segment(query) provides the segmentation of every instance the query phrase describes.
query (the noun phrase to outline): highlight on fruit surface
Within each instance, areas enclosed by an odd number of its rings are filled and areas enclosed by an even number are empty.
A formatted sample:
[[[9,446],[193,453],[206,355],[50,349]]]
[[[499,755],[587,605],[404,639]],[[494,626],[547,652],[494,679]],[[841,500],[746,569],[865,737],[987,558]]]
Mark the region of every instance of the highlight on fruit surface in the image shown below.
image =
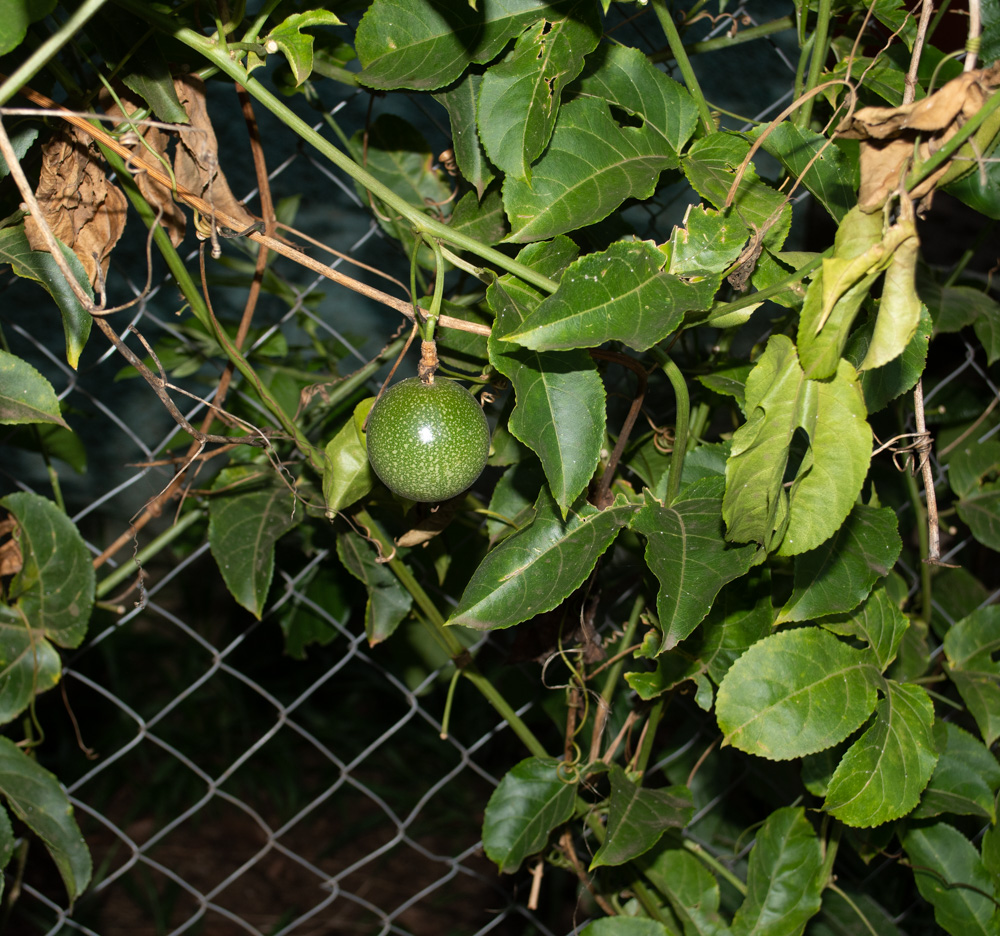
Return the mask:
[[[451,498],[466,490],[481,474],[489,454],[490,432],[481,406],[470,392],[453,380],[440,377],[427,384],[418,378],[408,378],[390,387],[372,407],[366,428],[366,444],[370,464],[378,477],[394,493],[413,501],[436,502]]]

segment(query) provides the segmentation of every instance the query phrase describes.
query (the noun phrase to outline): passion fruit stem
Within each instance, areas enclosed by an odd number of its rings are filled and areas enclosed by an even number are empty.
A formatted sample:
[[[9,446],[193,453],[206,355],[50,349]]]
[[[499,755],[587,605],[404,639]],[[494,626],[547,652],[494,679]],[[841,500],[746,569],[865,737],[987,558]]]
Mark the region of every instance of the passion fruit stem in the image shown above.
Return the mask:
[[[425,340],[421,342],[421,357],[418,366],[418,376],[425,385],[430,385],[434,383],[434,374],[439,366],[439,360],[436,348],[436,342],[433,340]]]

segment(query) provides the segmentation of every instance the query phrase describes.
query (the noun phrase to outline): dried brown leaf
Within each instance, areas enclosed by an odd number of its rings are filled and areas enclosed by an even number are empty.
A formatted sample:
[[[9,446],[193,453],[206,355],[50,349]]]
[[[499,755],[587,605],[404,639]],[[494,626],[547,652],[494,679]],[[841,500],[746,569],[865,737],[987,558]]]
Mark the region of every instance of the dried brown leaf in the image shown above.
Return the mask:
[[[17,528],[17,524],[12,515],[0,521],[0,537],[10,535],[8,539],[0,545],[0,577],[15,575],[23,568],[23,558],[16,539],[11,535]]]
[[[35,194],[44,219],[56,237],[73,250],[81,262],[92,284],[96,287],[99,282],[98,269],[106,276],[111,252],[124,230],[127,204],[124,193],[109,182],[101,166],[99,150],[86,134],[74,129],[66,129],[43,146],[40,179]],[[25,224],[26,235],[33,250],[47,250],[37,219],[28,217]]]
[[[936,92],[919,101],[895,108],[868,107],[858,110],[837,129],[841,137],[861,140],[860,153],[861,184],[859,194],[859,206],[866,211],[877,211],[899,187],[911,164],[916,146],[919,161],[924,161],[936,152],[955,135],[964,123],[978,112],[992,92],[1000,83],[1000,61],[988,68],[967,72],[949,82]],[[934,189],[950,168],[946,163],[910,193],[915,199],[923,199],[923,208],[928,207]]]

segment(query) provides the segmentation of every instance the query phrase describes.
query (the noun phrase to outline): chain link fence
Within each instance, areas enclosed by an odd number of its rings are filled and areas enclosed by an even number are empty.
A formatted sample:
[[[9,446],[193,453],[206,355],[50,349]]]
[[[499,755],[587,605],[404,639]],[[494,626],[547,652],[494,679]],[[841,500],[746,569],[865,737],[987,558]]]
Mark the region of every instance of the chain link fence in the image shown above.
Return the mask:
[[[39,699],[38,717],[48,736],[39,754],[65,783],[95,861],[94,884],[75,907],[67,907],[57,876],[39,847],[22,879],[7,882],[21,891],[10,932],[98,936],[193,933],[316,936],[320,934],[566,934],[587,922],[587,905],[572,875],[546,879],[538,909],[529,909],[529,874],[501,879],[482,853],[478,832],[488,794],[523,751],[492,710],[465,686],[447,739],[440,738],[446,684],[443,666],[406,658],[413,644],[367,646],[360,607],[324,600],[323,577],[343,575],[335,556],[319,548],[304,563],[278,565],[272,603],[259,622],[235,608],[221,584],[198,524],[185,530],[166,515],[136,535],[102,569],[121,568],[121,590],[143,569],[143,589],[102,596],[122,614],[96,614],[88,642],[66,658],[62,687]],[[46,316],[30,314],[42,295],[7,273],[3,278],[2,324],[14,351],[37,365],[51,380],[90,458],[86,474],[63,473],[64,493],[95,557],[128,528],[130,518],[167,484],[172,467],[156,463],[180,433],[139,382],[116,380],[124,362],[94,340],[78,372],[68,368]],[[352,185],[304,149],[284,153],[281,133],[267,149],[275,195],[307,194],[297,224],[355,257],[385,267],[386,240]],[[392,333],[398,322],[306,273],[281,269],[294,300],[255,340],[260,347],[281,331],[312,332],[363,364],[374,352],[363,336]],[[737,81],[699,60],[708,98],[761,120],[778,113],[792,92],[768,99],[768,89],[789,87],[795,68],[787,46],[769,36],[748,44],[741,64],[758,82]],[[176,317],[177,290],[167,278],[142,295],[145,258],[123,259],[119,249],[111,279],[129,283],[140,302],[114,323],[124,341],[132,324],[151,342],[170,332],[197,358],[202,353]],[[971,344],[962,361],[926,389],[928,413],[955,380],[984,404],[1000,394]],[[685,207],[677,194],[630,210],[647,214],[639,233],[666,238]],[[538,670],[510,668],[503,680],[514,685],[520,714],[543,720]],[[306,616],[322,640],[297,661],[283,655],[283,630],[294,615]],[[47,492],[45,474],[6,449],[2,487]],[[631,7],[612,7],[609,29],[615,38],[642,45],[650,17]],[[775,4],[747,3],[706,31],[706,40],[774,16]],[[946,537],[945,562],[963,562],[976,546],[970,537]],[[359,91],[328,109],[330,117],[363,114],[369,98]],[[480,658],[503,659],[502,641],[485,637],[474,650]],[[632,596],[621,596],[604,625],[621,624]],[[920,569],[902,562],[899,567],[913,593],[920,588]],[[719,805],[713,800],[699,812],[685,833],[698,840],[698,823]],[[683,756],[699,738],[679,737],[670,756]],[[193,424],[205,415],[206,404],[196,400],[184,414]],[[983,441],[997,431],[987,420],[975,438]],[[171,538],[171,549],[159,553],[156,537]],[[947,489],[945,471],[935,461],[935,477]],[[864,872],[877,878],[887,862]]]

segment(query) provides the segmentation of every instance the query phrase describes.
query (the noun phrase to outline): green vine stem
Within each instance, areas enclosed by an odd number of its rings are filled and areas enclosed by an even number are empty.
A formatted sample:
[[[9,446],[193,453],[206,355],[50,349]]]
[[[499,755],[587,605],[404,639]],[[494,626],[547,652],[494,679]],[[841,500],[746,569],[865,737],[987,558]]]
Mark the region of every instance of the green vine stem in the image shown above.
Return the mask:
[[[655,346],[650,350],[660,363],[674,390],[676,401],[676,416],[674,441],[670,464],[665,502],[668,507],[675,499],[679,491],[688,441],[688,430],[690,410],[690,399],[685,380],[678,367],[663,350]]]
[[[686,52],[693,54],[700,54],[729,48],[789,29],[795,26],[791,16],[785,16],[762,24],[737,31],[733,36],[726,35],[693,43],[685,47]],[[651,59],[655,61],[659,56],[652,56]]]
[[[465,647],[452,631],[447,629],[444,617],[402,560],[395,556],[386,563],[413,598],[423,613],[423,619],[438,643],[445,648],[465,678],[469,680],[509,725],[512,730],[532,754],[538,757],[550,757],[546,749],[487,677],[481,673]],[[364,526],[368,536],[377,544],[383,555],[392,556],[395,551],[395,546],[367,510],[363,509],[354,514],[357,522]]]
[[[683,847],[693,854],[718,876],[724,879],[739,893],[745,897],[747,893],[747,886],[741,879],[720,861],[713,856],[701,845],[686,837],[683,841]]]
[[[502,253],[429,217],[422,209],[404,200],[318,133],[228,55],[211,39],[187,27],[179,27],[167,16],[154,9],[143,0],[114,0],[115,3],[201,54],[221,71],[240,85],[300,138],[308,143],[340,169],[409,222],[416,233],[436,237],[460,249],[469,251],[509,272],[546,293],[555,292],[558,283]]]
[[[664,0],[653,0],[653,9],[663,30],[672,54],[684,79],[685,85],[697,104],[699,114],[706,133],[712,133],[716,128],[711,112],[700,86],[670,11],[666,7]]]
[[[801,92],[807,93],[817,86],[820,82],[829,49],[829,27],[833,5],[832,0],[819,0],[816,26],[812,36],[812,50],[809,62],[809,68],[805,86]],[[800,128],[809,128],[815,97],[809,97],[802,105],[795,118],[796,125]]]

